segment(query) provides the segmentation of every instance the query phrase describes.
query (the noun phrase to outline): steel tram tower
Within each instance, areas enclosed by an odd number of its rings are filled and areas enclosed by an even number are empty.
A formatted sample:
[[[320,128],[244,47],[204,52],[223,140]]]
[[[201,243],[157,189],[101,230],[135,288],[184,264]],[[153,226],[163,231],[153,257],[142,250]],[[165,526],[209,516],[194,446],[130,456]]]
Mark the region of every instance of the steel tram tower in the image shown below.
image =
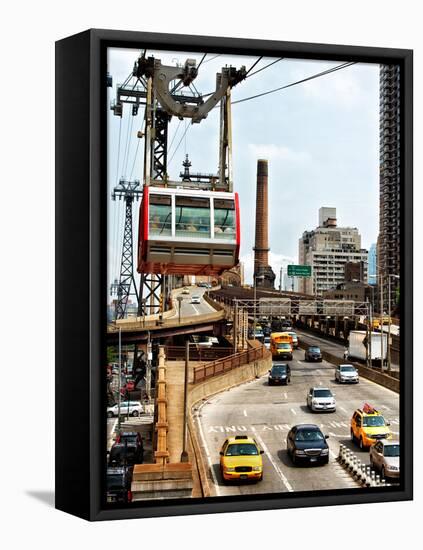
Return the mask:
[[[161,60],[146,56],[145,51],[134,64],[133,70],[124,83],[117,86],[116,100],[111,104],[111,108],[116,116],[122,117],[124,104],[131,104],[133,117],[137,114],[140,105],[145,105],[145,133],[138,132],[138,137],[145,139],[143,168],[144,186],[173,187],[179,186],[197,188],[199,183],[203,189],[211,189],[232,192],[231,113],[231,88],[246,78],[247,73],[244,66],[238,70],[233,67],[224,67],[216,76],[216,90],[204,97],[197,91],[193,83],[203,59],[197,68],[195,59],[187,59],[183,65],[169,66],[162,65]],[[195,181],[171,182],[168,176],[168,125],[173,115],[180,120],[191,119],[191,123],[198,123],[206,118],[211,109],[220,103],[219,169],[217,174],[196,174]],[[141,273],[138,301],[138,315],[159,313],[166,301],[166,275],[158,273]],[[182,89],[190,91],[185,94]]]
[[[139,180],[129,181],[121,179],[118,186],[113,189],[112,196],[112,200],[120,199],[125,201],[125,220],[120,268],[120,273],[119,282],[115,281],[111,286],[111,294],[117,294],[117,299],[115,309],[115,319],[121,319],[125,318],[129,295],[135,295],[138,303],[139,297],[133,271],[133,235],[132,208],[134,200],[138,200],[142,194]]]

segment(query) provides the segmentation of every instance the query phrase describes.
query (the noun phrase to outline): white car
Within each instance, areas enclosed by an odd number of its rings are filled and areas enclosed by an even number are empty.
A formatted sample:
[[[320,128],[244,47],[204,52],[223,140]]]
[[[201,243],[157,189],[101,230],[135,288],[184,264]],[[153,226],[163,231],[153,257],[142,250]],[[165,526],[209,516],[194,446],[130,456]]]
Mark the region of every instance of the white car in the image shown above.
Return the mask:
[[[341,383],[359,383],[359,377],[357,369],[353,365],[349,364],[340,364],[335,369],[335,380]]]
[[[121,416],[124,415],[130,415],[136,417],[140,415],[143,411],[142,404],[138,401],[122,401],[120,405],[120,412]],[[114,406],[107,407],[107,417],[111,418],[118,415],[118,404],[112,405]]]
[[[201,303],[200,296],[198,295],[193,295],[191,298],[191,304],[199,304]]]
[[[322,411],[327,411],[336,412],[336,402],[335,397],[329,388],[320,387],[310,387],[307,397],[307,405],[313,412]]]

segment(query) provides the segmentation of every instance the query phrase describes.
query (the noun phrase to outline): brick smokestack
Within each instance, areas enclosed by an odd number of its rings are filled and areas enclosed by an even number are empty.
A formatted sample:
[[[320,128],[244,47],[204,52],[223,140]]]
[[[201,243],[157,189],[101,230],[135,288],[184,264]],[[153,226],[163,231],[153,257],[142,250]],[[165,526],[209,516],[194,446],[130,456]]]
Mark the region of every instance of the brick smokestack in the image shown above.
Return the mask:
[[[255,241],[254,254],[254,278],[260,277],[255,281],[256,287],[270,288],[274,288],[275,275],[271,267],[268,262],[268,253],[270,249],[268,243],[268,160],[259,159],[257,165],[256,211]]]

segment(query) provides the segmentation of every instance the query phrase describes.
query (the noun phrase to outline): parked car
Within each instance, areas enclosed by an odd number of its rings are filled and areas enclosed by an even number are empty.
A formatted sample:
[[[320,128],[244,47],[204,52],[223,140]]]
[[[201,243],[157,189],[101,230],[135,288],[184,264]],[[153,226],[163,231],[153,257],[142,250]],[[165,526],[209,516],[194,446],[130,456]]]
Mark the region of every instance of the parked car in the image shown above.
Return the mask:
[[[270,348],[270,340],[271,342],[270,336],[264,336],[264,344],[265,348],[269,350]]]
[[[126,432],[122,432],[118,435],[116,439],[116,443],[121,443],[125,444],[125,441],[129,445],[137,447],[137,452],[140,458],[140,462],[142,463],[144,454],[144,447],[142,438],[140,433],[133,431]]]
[[[344,364],[336,366],[335,371],[335,380],[341,383],[359,383],[359,377],[357,369],[353,365],[349,364]]]
[[[274,363],[269,371],[268,376],[268,385],[278,384],[282,384],[287,385],[290,381],[290,377],[291,371],[289,365],[285,363]]]
[[[120,412],[121,416],[130,415],[135,417],[140,415],[143,411],[142,404],[138,401],[122,401],[120,405]],[[110,418],[118,415],[118,404],[116,404],[107,408],[107,416]]]
[[[351,432],[351,440],[357,442],[362,450],[369,447],[378,440],[385,439],[391,439],[392,435],[389,428],[390,423],[386,421],[382,414],[371,405],[365,403],[362,409],[356,409],[352,416],[350,434]]]
[[[370,447],[369,457],[370,455],[370,463],[372,467],[380,472],[383,478],[399,478],[400,474],[400,443],[396,440],[379,440]]]
[[[329,448],[327,443],[328,435],[324,435],[318,426],[314,424],[302,424],[292,427],[287,436],[287,451],[290,456],[293,463],[296,464],[299,462],[320,463],[328,464],[329,460]]]
[[[199,304],[201,303],[200,296],[198,295],[192,295],[191,300],[191,304]]]
[[[307,395],[306,402],[307,400],[307,405],[313,412],[322,411],[336,412],[336,402],[335,397],[332,393],[330,389],[319,386],[317,387],[311,387]]]
[[[109,458],[108,465],[111,467],[130,466],[135,464],[139,464],[143,462],[143,448],[138,445],[137,442],[131,441],[125,439],[121,442],[115,442],[111,448],[109,454]]]
[[[223,480],[254,480],[261,481],[263,478],[263,467],[261,454],[263,454],[254,438],[244,435],[240,435],[227,438],[223,444],[220,453],[220,469]]]
[[[132,468],[118,467],[108,467],[106,477],[106,497],[108,503],[130,503],[132,500],[131,486],[132,476]]]
[[[322,362],[322,354],[320,348],[317,346],[309,346],[305,352],[305,358],[304,358],[306,362],[311,362],[313,361]]]

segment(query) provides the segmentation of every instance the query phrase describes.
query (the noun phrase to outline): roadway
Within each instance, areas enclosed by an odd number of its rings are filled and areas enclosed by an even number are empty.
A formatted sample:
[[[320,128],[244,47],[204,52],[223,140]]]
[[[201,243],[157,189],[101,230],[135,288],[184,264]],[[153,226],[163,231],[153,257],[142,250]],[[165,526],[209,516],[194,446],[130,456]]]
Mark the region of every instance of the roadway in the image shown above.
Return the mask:
[[[188,317],[193,317],[212,313],[216,313],[216,310],[204,300],[203,295],[208,289],[195,286],[187,286],[188,294],[183,294],[183,288],[173,292],[174,307],[175,311],[173,315],[166,318],[174,320],[178,318],[179,314],[177,297],[182,296],[183,300],[181,304],[181,319]],[[191,304],[192,296],[200,296],[200,304]]]
[[[369,464],[369,451],[361,451],[350,439],[350,420],[354,410],[367,401],[380,409],[391,423],[391,430],[395,438],[399,437],[399,395],[362,377],[359,384],[346,386],[337,384],[334,379],[334,366],[324,361],[320,363],[305,363],[303,350],[296,350],[291,365],[291,384],[287,386],[269,386],[266,376],[217,395],[207,401],[194,412],[204,455],[209,464],[212,477],[212,494],[219,496],[296,491],[354,488],[360,487],[336,461],[340,443],[344,444],[355,452],[363,463]],[[254,436],[263,450],[264,477],[262,482],[224,484],[220,476],[219,461],[219,451],[226,436],[245,434]],[[292,426],[300,423],[314,423],[319,425],[324,433],[329,435],[330,460],[328,465],[316,466],[294,466],[286,453],[286,436]],[[329,387],[335,394],[338,409],[333,413],[311,413],[306,406],[306,392],[312,386]]]

